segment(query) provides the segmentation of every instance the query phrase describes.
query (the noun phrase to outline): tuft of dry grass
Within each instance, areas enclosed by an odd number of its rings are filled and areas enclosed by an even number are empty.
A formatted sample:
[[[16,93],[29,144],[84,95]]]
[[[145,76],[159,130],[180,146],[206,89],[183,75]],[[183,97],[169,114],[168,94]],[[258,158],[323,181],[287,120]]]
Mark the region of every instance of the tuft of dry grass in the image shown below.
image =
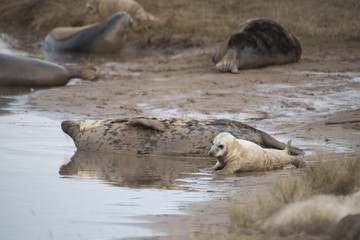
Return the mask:
[[[85,16],[83,12],[83,7],[85,3],[85,0],[61,0],[57,1],[39,0],[19,0],[15,1],[11,0],[0,0],[0,29],[15,35],[22,35],[20,34],[33,35],[36,37],[43,37],[54,28],[60,26],[77,26],[86,25]]]
[[[308,165],[300,174],[286,182],[284,181],[276,183],[270,195],[259,194],[257,205],[251,208],[247,207],[235,205],[230,208],[230,214],[232,225],[232,232],[234,236],[237,235],[257,231],[264,220],[272,215],[285,205],[295,201],[304,199],[314,195],[321,194],[347,195],[360,190],[360,158],[356,161],[352,161],[345,159],[342,161],[325,161],[322,157],[318,157],[317,161]]]
[[[308,185],[310,189],[310,194],[326,194],[343,195],[347,195],[355,191],[359,190],[360,186],[360,158],[356,161],[351,161],[346,159],[342,162],[336,161],[334,162],[324,161],[320,156],[315,164],[311,164],[306,168],[303,176],[302,177],[302,181]]]

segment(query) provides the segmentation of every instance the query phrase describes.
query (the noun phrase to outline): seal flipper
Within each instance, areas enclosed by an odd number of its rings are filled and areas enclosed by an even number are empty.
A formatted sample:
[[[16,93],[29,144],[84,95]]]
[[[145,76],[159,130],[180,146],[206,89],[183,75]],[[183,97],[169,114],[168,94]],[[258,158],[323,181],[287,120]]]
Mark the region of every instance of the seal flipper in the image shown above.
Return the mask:
[[[127,123],[127,124],[133,127],[152,129],[157,131],[164,132],[167,130],[165,123],[161,122],[157,120],[147,119],[134,119]]]
[[[216,171],[219,170],[220,170],[222,169],[226,166],[224,165],[218,161],[217,160],[216,164],[211,168]]]
[[[261,135],[261,143],[262,147],[268,148],[281,149],[279,150],[285,149],[286,145],[285,144],[280,142],[268,134],[264,132],[262,132]],[[290,154],[293,155],[304,155],[304,151],[303,150],[296,147],[290,146]]]
[[[290,155],[290,149],[292,141],[293,140],[289,140],[284,150],[283,150],[286,154]]]
[[[89,80],[91,81],[96,80],[97,76],[95,67],[91,66],[89,67],[80,68],[76,67],[71,67],[67,68],[69,77],[72,78],[81,78],[85,80]]]
[[[304,167],[306,164],[306,163],[302,157],[295,156],[291,156],[291,164],[298,168]],[[288,155],[290,155],[290,152],[292,140],[289,140],[284,150],[283,151]]]
[[[229,71],[233,73],[238,73],[237,60],[237,54],[236,49],[229,49],[224,56],[221,61],[216,64],[216,69],[222,72],[227,72]]]

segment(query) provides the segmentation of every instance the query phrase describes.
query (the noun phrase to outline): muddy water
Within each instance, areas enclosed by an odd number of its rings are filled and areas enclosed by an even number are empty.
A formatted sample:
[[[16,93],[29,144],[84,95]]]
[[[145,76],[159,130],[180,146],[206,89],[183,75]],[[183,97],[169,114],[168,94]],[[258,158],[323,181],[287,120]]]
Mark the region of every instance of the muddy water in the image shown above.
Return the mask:
[[[184,190],[189,189],[195,183],[178,185],[177,180],[183,175],[190,172],[198,172],[201,165],[208,166],[209,163],[183,159],[173,159],[92,154],[84,152],[77,152],[72,142],[61,132],[59,120],[55,120],[39,115],[18,113],[0,115],[0,176],[1,180],[0,187],[1,196],[0,201],[1,228],[0,239],[106,239],[141,236],[163,235],[164,233],[144,228],[134,228],[132,224],[146,223],[132,217],[163,214],[184,214],[179,210],[181,204],[187,201],[195,201],[210,200],[209,196],[203,192]]]
[[[24,100],[31,89],[11,88],[0,88],[0,217],[0,239],[107,239],[167,235],[164,231],[137,226],[146,226],[149,221],[140,220],[142,216],[157,215],[182,215],[181,205],[187,202],[210,200],[211,196],[205,191],[193,191],[197,179],[208,178],[208,173],[192,176],[191,173],[198,173],[200,168],[208,167],[215,162],[211,159],[186,159],[163,157],[127,156],[78,152],[71,139],[62,132],[60,126],[61,120],[59,116],[50,118],[35,112],[28,112],[23,109]],[[6,41],[0,41],[0,53],[30,56],[33,55],[23,49],[15,50]],[[180,180],[190,174],[194,181],[188,183]]]

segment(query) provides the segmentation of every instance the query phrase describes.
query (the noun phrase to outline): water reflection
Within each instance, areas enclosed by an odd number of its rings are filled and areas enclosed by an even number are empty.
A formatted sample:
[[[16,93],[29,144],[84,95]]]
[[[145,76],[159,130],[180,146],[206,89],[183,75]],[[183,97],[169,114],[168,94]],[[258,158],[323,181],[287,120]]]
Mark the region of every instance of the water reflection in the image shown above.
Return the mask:
[[[10,107],[11,103],[12,103],[21,96],[22,96],[31,92],[31,88],[25,87],[14,87],[16,88],[11,87],[1,86],[0,89],[0,115],[5,114],[7,114],[11,112]]]
[[[59,172],[62,176],[79,176],[89,178],[102,180],[114,185],[135,188],[147,188],[170,189],[182,189],[186,188],[176,185],[176,180],[182,178],[189,173],[199,172],[199,168],[206,168],[211,167],[214,163],[214,159],[208,158],[193,158],[162,156],[136,155],[127,155],[111,154],[81,151],[76,151],[69,163],[62,165]]]
[[[75,150],[72,140],[68,139],[61,130],[60,125],[61,121],[47,118],[42,115],[22,114],[9,114],[0,116],[0,216],[0,239],[118,239],[136,237],[149,237],[166,235],[165,231],[152,229],[151,222],[157,219],[142,220],[142,216],[173,215],[184,214],[179,207],[186,201],[202,201],[210,199],[209,195],[200,191],[164,190],[162,186],[175,189],[176,176],[183,176],[182,171],[196,171],[207,164],[196,159],[169,159],[167,163],[164,158],[158,158],[143,156],[130,156],[108,155],[85,152],[78,152],[71,158]],[[118,185],[131,187],[113,187]]]

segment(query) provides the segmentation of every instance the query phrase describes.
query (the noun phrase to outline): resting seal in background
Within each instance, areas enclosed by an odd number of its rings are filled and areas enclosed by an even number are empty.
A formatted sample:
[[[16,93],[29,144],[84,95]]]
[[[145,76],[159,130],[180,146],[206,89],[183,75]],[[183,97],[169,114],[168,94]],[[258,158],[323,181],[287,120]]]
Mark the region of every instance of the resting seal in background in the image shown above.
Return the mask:
[[[60,27],[55,29],[50,32],[42,43],[40,43],[41,48],[46,51],[67,52],[94,53],[119,53],[125,42],[128,29],[133,22],[132,18],[126,12],[119,12],[112,15],[105,21],[103,23],[90,25],[79,27]]]
[[[0,54],[0,86],[50,86],[63,85],[67,84],[70,79],[78,77],[80,78],[92,80],[97,76],[94,68],[75,69],[73,70],[68,69],[60,65],[50,62],[38,59],[19,56],[15,56],[3,54]]]
[[[127,12],[134,20],[139,21],[154,21],[159,20],[151,14],[145,11],[143,7],[140,4],[133,0],[88,0],[85,7],[84,12],[90,14],[90,17],[100,17],[100,19],[105,19],[109,16],[116,12]]]
[[[230,174],[238,172],[260,171],[277,169],[281,169],[287,165],[292,164],[297,167],[300,167],[304,165],[302,158],[290,155],[290,147],[291,141],[289,141],[284,150],[272,149],[265,149],[254,143],[243,139],[236,139],[234,136],[227,132],[222,132],[215,137],[211,148],[209,152],[210,156],[217,158],[218,161],[213,169],[218,170],[217,174]]]
[[[264,147],[271,148],[281,149],[285,148],[285,144],[281,143],[266,133],[256,129],[250,126],[239,122],[228,120],[194,120],[171,118],[152,118],[140,117],[138,118],[128,118],[108,120],[93,120],[65,121],[61,123],[62,130],[70,136],[79,150],[115,153],[161,154],[187,156],[207,156],[207,151],[213,138],[219,133],[225,131],[231,132],[239,138],[246,139],[251,141]],[[302,150],[292,147],[291,150],[292,154],[303,154]]]
[[[278,23],[272,20],[266,19],[256,19],[254,20],[249,20],[243,23],[238,30],[223,43],[219,47],[213,57],[213,61],[219,71],[226,72],[230,71],[234,73],[237,73],[239,69],[256,68],[271,65],[279,65],[299,61],[302,50],[301,43],[295,35],[288,31]]]
[[[296,233],[319,234],[324,234],[329,233],[332,235],[338,234],[335,231],[335,225],[343,218],[349,215],[356,214],[360,214],[360,191],[347,196],[325,195],[321,195],[313,196],[307,199],[287,204],[272,216],[265,221],[262,227],[262,231],[277,233],[283,235],[290,235]],[[348,233],[350,233],[351,223],[347,226]],[[334,238],[337,239],[354,239],[352,238]],[[357,231],[360,232],[358,227]],[[353,229],[355,232],[356,228]]]

